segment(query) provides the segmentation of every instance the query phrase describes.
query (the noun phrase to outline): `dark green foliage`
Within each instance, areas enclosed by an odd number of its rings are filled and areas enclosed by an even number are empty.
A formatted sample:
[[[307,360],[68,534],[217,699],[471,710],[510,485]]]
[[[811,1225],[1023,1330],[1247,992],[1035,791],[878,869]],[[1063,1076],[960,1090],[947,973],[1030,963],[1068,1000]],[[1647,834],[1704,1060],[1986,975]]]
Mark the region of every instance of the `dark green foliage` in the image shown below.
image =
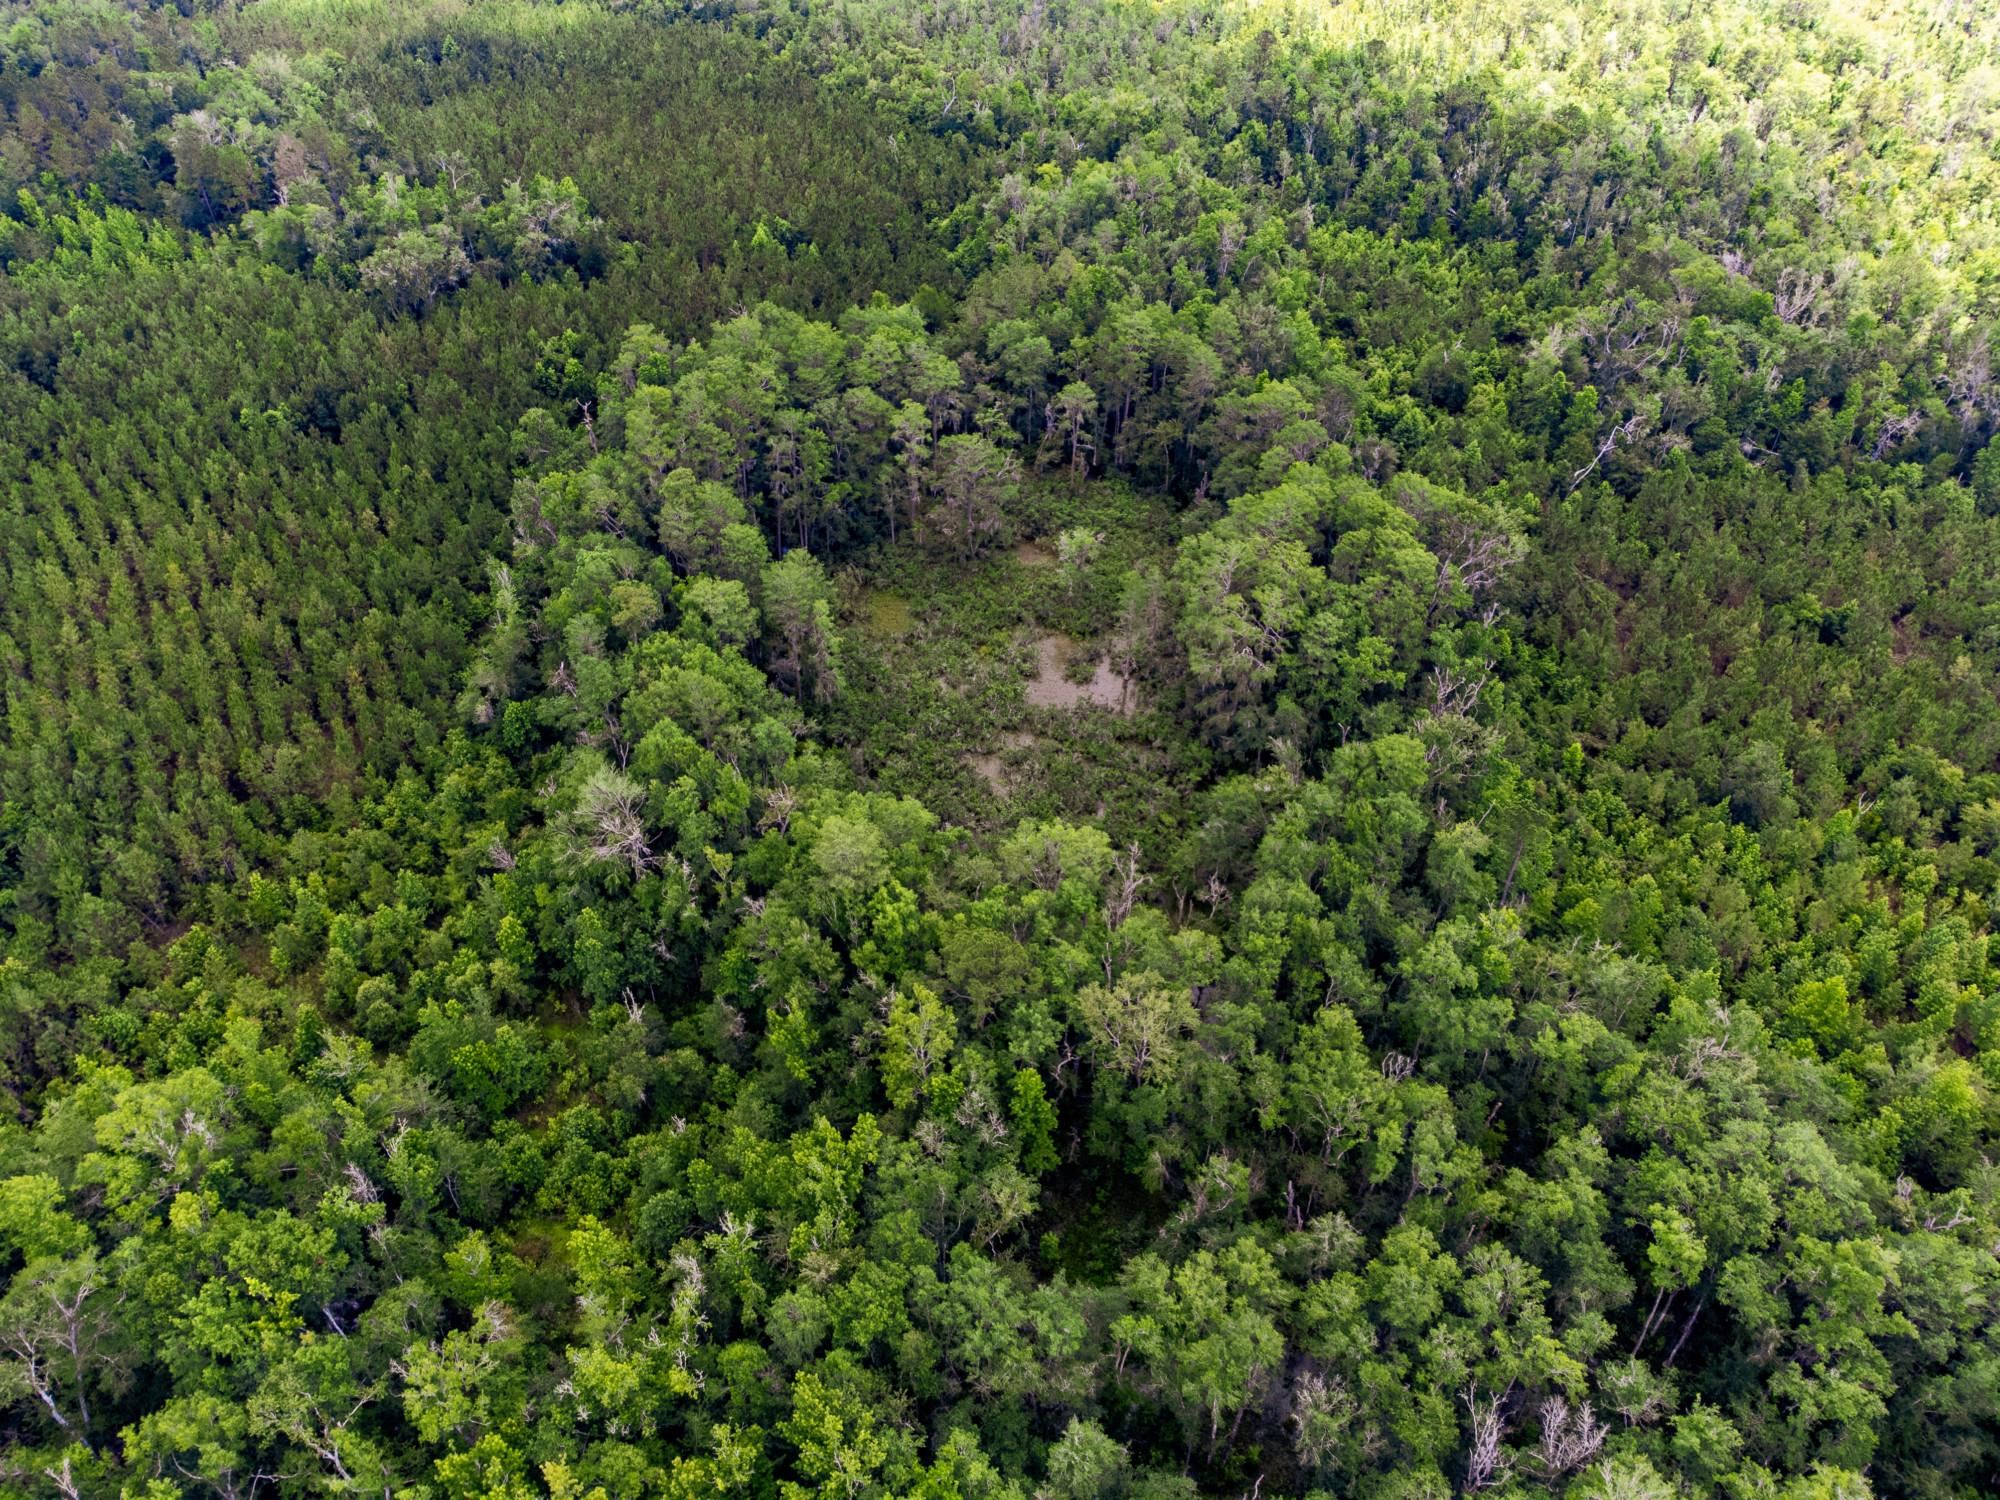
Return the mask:
[[[2000,1466],[1999,964],[2000,468],[1994,457],[1995,43],[1974,17],[1790,6],[1341,6],[1311,16],[1197,5],[182,4],[32,0],[0,40],[0,1085],[0,1492],[30,1496],[857,1497],[1973,1496]]]

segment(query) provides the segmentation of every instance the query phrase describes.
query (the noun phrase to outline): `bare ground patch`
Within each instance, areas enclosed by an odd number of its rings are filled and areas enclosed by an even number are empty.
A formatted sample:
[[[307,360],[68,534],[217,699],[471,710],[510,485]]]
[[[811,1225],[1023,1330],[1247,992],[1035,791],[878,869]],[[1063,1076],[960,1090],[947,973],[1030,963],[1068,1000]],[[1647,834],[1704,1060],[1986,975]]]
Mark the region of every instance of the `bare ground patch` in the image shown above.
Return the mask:
[[[1115,670],[1107,659],[1098,658],[1088,679],[1080,681],[1071,675],[1070,664],[1080,656],[1080,645],[1068,636],[1050,632],[1035,638],[1036,674],[1026,686],[1026,699],[1030,706],[1059,708],[1096,707],[1127,714],[1136,710],[1136,694],[1129,680]]]
[[[1011,763],[1019,753],[1035,748],[1039,743],[1037,736],[1024,731],[1006,731],[999,738],[999,748],[994,751],[964,753],[961,758],[967,766],[983,779],[996,796],[1006,798],[1016,790],[1019,779],[1019,768]]]
[[[1053,549],[1039,541],[1025,540],[1015,544],[1011,551],[1019,565],[1030,568],[1049,568],[1057,565],[1059,558]]]

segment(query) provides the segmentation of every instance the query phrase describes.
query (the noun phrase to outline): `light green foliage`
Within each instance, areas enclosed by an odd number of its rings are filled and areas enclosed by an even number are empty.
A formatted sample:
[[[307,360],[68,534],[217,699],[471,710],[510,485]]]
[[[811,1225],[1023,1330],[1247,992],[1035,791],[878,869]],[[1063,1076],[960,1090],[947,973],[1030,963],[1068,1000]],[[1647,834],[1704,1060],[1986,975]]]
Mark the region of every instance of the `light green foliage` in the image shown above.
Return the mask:
[[[1289,1291],[1268,1255],[1252,1242],[1241,1242],[1216,1255],[1202,1250],[1174,1271],[1148,1255],[1128,1266],[1123,1280],[1136,1309],[1113,1325],[1112,1336],[1122,1350],[1141,1360],[1170,1402],[1206,1420],[1208,1442],[1219,1442],[1225,1423],[1256,1400],[1282,1358],[1283,1341],[1272,1315],[1289,1301]]]
[[[60,1182],[47,1175],[17,1176],[0,1181],[0,1240],[29,1262],[45,1256],[62,1256],[81,1250],[91,1241],[87,1229],[62,1208],[63,1194]]]
[[[637,5],[18,0],[0,33],[0,1318],[1,1490],[81,1496],[1191,1500],[1193,1496],[1958,1497],[1992,1489],[2000,1399],[2000,1105],[2000,465],[1995,377],[2000,39],[1977,7],[1452,3]]]
[[[1002,867],[1010,879],[1052,892],[1072,881],[1085,892],[1098,884],[1110,869],[1113,853],[1109,838],[1101,829],[1053,821],[1041,822],[1023,822],[1002,843],[998,852]]]
[[[811,1371],[800,1375],[791,1414],[780,1427],[781,1434],[797,1449],[797,1465],[802,1481],[786,1481],[781,1490],[784,1500],[836,1500],[878,1492],[876,1478],[888,1457],[888,1447],[879,1433],[874,1415],[855,1392],[843,1385],[829,1386]]]
[[[1106,1070],[1127,1073],[1134,1082],[1171,1086],[1185,1061],[1186,1037],[1195,1027],[1199,1018],[1184,990],[1150,970],[1123,975],[1113,988],[1089,983],[1077,995],[1076,1008],[1083,1027]]]
[[[891,1102],[899,1107],[910,1107],[927,1093],[932,1076],[940,1071],[952,1054],[957,1029],[951,1014],[930,991],[918,985],[907,998],[899,993],[892,995],[884,1035],[883,1086]]]

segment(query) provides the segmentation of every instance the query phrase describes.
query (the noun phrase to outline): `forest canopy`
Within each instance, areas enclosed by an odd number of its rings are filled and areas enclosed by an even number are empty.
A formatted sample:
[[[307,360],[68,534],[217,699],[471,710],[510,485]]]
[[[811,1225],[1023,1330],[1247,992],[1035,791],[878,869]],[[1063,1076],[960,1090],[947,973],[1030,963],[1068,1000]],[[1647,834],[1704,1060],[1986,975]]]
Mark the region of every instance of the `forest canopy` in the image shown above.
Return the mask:
[[[1196,1497],[1955,1500],[2000,1489],[2000,387],[2000,26],[1980,0],[1265,3],[1261,0],[7,0],[0,39],[0,1495],[131,1500],[366,1494],[421,1500],[1192,1500]]]

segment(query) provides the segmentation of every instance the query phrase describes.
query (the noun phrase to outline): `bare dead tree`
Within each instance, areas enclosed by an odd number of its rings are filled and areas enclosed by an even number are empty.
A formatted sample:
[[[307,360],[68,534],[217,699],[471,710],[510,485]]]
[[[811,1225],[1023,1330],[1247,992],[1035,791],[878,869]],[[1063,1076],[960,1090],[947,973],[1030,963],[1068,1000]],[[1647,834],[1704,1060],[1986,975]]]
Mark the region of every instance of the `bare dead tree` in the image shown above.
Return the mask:
[[[1289,1420],[1295,1431],[1294,1445],[1300,1457],[1311,1467],[1319,1467],[1331,1461],[1337,1452],[1339,1435],[1347,1427],[1354,1410],[1354,1400],[1338,1377],[1329,1377],[1309,1367],[1300,1371],[1292,1383]]]
[[[1538,1457],[1544,1476],[1551,1479],[1580,1467],[1599,1452],[1608,1434],[1604,1425],[1597,1421],[1589,1404],[1572,1409],[1561,1395],[1546,1398],[1540,1407],[1541,1436]]]
[[[464,178],[469,172],[469,164],[463,152],[455,151],[447,153],[441,151],[435,155],[435,162],[440,176],[444,177],[454,195],[460,191]]]
[[[1603,390],[1609,390],[1670,361],[1676,354],[1683,330],[1682,316],[1676,311],[1657,316],[1657,310],[1629,295],[1608,313],[1590,316],[1577,326],[1576,345],[1590,366],[1593,383]]]
[[[1871,458],[1880,462],[1922,426],[1924,416],[1918,411],[1910,411],[1884,419],[1871,452]]]
[[[1139,870],[1139,846],[1135,840],[1122,856],[1114,857],[1113,868],[1119,879],[1119,888],[1106,905],[1107,926],[1115,932],[1129,917],[1141,889],[1150,882],[1150,878]]]
[[[1489,659],[1473,670],[1439,665],[1431,673],[1431,703],[1414,726],[1424,746],[1424,761],[1435,785],[1441,787],[1451,783],[1465,768],[1478,763],[1496,741],[1496,732],[1478,722],[1476,714],[1485,687],[1490,680],[1493,664]]]
[[[1623,422],[1614,425],[1601,441],[1591,461],[1573,473],[1564,494],[1572,494],[1616,448],[1641,432],[1645,424],[1645,415],[1641,412],[1635,412]]]
[[[799,798],[792,788],[781,784],[773,787],[765,796],[765,805],[758,822],[759,830],[774,829],[783,835],[788,829],[790,818],[797,809]]]
[[[1204,895],[1208,903],[1211,920],[1215,915],[1220,907],[1230,899],[1231,893],[1228,887],[1218,874],[1211,873],[1208,878]]]
[[[1503,1428],[1499,1410],[1501,1397],[1495,1396],[1482,1401],[1478,1398],[1476,1385],[1469,1385],[1461,1398],[1467,1407],[1471,1419],[1472,1439],[1467,1458],[1466,1488],[1469,1492],[1484,1489],[1505,1479],[1509,1464],[1502,1442]]]
[[[380,1191],[366,1173],[358,1164],[350,1162],[345,1166],[345,1175],[348,1181],[351,1195],[355,1202],[366,1204],[380,1202]]]
[[[1941,380],[1951,404],[1965,423],[2000,418],[2000,378],[1994,373],[1989,333],[1982,329],[1962,348],[1953,348]]]
[[[636,879],[659,862],[651,849],[642,814],[644,790],[624,776],[608,770],[592,777],[582,792],[578,807],[578,830],[584,852],[595,861],[627,863]]]
[[[1789,267],[1780,273],[1774,294],[1774,307],[1778,317],[1789,325],[1810,325],[1818,321],[1814,311],[1831,283],[1826,273],[1810,273],[1798,267]]]
[[[0,1332],[0,1348],[19,1387],[40,1402],[56,1425],[65,1432],[87,1431],[92,1419],[85,1391],[88,1367],[111,1326],[109,1315],[96,1296],[104,1285],[95,1253],[87,1252],[79,1263],[68,1264],[46,1261],[30,1265],[17,1279],[17,1290],[26,1296]],[[73,1412],[64,1411],[65,1396],[75,1404]],[[65,1393],[66,1381],[74,1387]]]
[[[1433,550],[1439,561],[1433,596],[1426,614],[1426,624],[1433,623],[1449,599],[1454,585],[1462,587],[1481,611],[1482,622],[1489,624],[1498,616],[1498,604],[1491,598],[1504,574],[1519,560],[1519,549],[1514,538],[1502,530],[1484,528],[1464,518],[1454,518],[1444,523]]]
[[[524,479],[516,482],[514,494],[514,526],[513,539],[517,548],[526,548],[538,545],[541,540],[553,543],[559,540],[560,533],[543,512],[541,490],[536,484]]]
[[[1433,698],[1429,711],[1440,718],[1451,714],[1470,718],[1476,711],[1483,691],[1489,680],[1493,663],[1488,659],[1476,673],[1442,665],[1434,666],[1431,675]]]

